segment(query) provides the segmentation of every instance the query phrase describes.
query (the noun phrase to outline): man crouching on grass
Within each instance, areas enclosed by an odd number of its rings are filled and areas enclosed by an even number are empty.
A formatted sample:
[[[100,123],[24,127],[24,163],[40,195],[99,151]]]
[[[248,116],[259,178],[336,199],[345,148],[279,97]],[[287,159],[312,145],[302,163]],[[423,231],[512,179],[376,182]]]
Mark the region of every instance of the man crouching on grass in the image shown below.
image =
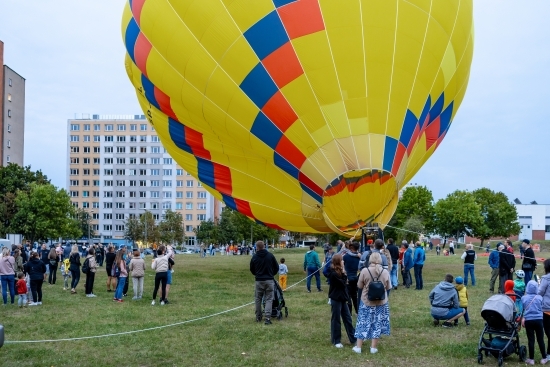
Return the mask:
[[[261,308],[262,298],[265,297],[265,324],[267,325],[272,324],[270,320],[272,308],[272,304],[274,292],[274,275],[278,273],[279,269],[279,266],[273,254],[269,253],[266,249],[263,241],[256,241],[256,252],[252,258],[250,264],[250,271],[255,277],[255,294],[256,322],[262,322],[262,313]]]
[[[464,313],[464,309],[459,307],[459,303],[458,294],[453,284],[454,278],[452,274],[446,274],[445,280],[441,282],[430,292],[429,297],[431,305],[431,314],[434,320],[434,326],[439,325],[439,320],[447,320],[443,323],[443,327],[453,327],[453,321],[459,319]]]

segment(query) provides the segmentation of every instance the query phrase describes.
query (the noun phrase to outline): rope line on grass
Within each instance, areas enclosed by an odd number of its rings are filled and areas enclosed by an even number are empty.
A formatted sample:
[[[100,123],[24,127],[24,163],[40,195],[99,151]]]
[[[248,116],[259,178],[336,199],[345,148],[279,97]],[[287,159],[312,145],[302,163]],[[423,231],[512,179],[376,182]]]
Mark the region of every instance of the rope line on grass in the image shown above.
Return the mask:
[[[149,331],[157,330],[190,323],[210,318],[224,314],[255,304],[254,301],[236,307],[208,315],[189,320],[181,321],[170,324],[135,330],[115,333],[71,338],[54,339],[32,340],[5,340],[4,344],[23,344],[40,343],[55,342],[74,341],[103,338],[117,336],[126,335]],[[322,269],[322,267],[317,270],[317,271],[293,284],[293,285],[287,287],[287,289],[294,287],[308,278],[311,277]]]

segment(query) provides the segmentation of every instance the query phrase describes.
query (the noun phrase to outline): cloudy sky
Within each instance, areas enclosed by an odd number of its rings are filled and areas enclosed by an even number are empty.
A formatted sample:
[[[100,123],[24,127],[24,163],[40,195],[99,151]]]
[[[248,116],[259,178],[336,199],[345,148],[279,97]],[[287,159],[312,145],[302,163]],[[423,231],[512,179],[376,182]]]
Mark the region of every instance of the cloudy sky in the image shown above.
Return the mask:
[[[450,130],[441,146],[411,182],[430,187],[436,200],[457,189],[473,190],[482,187],[504,192],[512,200],[517,197],[524,203],[533,201],[550,204],[550,191],[547,185],[550,180],[549,144],[550,138],[550,12],[550,0],[519,1],[513,0],[476,0],[475,5],[475,50],[468,91]],[[52,1],[30,0],[0,0],[0,38],[5,44],[5,63],[26,78],[26,114],[25,163],[46,173],[57,186],[66,187],[66,120],[80,113],[115,114],[134,114],[141,113],[132,88],[124,69],[124,49],[121,37],[121,16],[124,0],[96,0],[92,1],[58,0]]]

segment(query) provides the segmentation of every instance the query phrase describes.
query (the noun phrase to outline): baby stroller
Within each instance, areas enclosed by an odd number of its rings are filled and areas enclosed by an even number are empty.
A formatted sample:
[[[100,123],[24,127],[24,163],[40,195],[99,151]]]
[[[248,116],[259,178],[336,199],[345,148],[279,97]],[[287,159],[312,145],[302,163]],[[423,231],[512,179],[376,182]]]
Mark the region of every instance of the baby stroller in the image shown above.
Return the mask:
[[[288,309],[286,306],[282,290],[277,281],[273,279],[274,283],[274,292],[272,306],[271,317],[281,320],[283,316],[283,308],[285,313],[285,317],[288,317]],[[262,302],[264,309],[264,315],[265,313],[265,296]]]
[[[522,314],[517,314],[514,301],[507,295],[498,294],[491,297],[484,303],[481,313],[481,315],[486,322],[484,329],[480,336],[478,348],[478,362],[480,365],[483,361],[483,352],[485,352],[485,356],[492,355],[498,360],[498,366],[502,367],[504,358],[512,354],[518,354],[521,363],[526,360],[527,350],[524,345],[520,345],[519,335],[520,321]]]

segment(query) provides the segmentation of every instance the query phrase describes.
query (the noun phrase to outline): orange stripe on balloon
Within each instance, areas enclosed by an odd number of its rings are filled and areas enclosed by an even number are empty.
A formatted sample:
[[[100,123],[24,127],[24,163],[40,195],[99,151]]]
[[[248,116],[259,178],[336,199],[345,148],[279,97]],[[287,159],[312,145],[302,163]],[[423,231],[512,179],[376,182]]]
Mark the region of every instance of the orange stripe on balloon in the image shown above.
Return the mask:
[[[229,167],[213,162],[214,169],[214,173],[215,189],[221,193],[227,195],[232,195],[232,185],[231,172]]]
[[[154,95],[156,100],[159,105],[162,112],[176,120],[177,120],[177,118],[174,112],[171,107],[170,97],[160,90],[159,88],[155,87],[154,90]]]
[[[137,38],[134,48],[134,56],[136,65],[143,74],[148,78],[147,69],[146,65],[148,57],[152,48],[152,46],[148,39],[140,32]]]
[[[432,145],[436,143],[439,137],[440,125],[440,117],[438,116],[426,129],[426,150],[430,149]]]
[[[289,83],[297,78],[304,73],[297,56],[290,42],[288,42],[278,49],[262,60],[262,63],[278,87],[282,88]]]
[[[290,38],[293,39],[320,31],[324,30],[325,28],[318,0],[299,0],[277,9],[280,17]]]
[[[284,133],[298,118],[298,117],[288,102],[285,98],[278,90],[262,109],[262,112]]]
[[[305,155],[285,136],[283,135],[278,144],[275,150],[278,153],[297,168],[300,168],[306,159]]]
[[[139,27],[140,25],[141,18],[141,14],[143,7],[143,6],[146,0],[132,0],[131,4],[132,4],[131,10],[134,18],[135,20]]]
[[[239,212],[251,218],[256,219],[253,214],[249,202],[241,199],[234,198],[235,203]]]
[[[193,152],[193,155],[204,159],[211,160],[211,156],[209,151],[204,148],[203,139],[203,135],[199,132],[185,126],[185,138],[186,142],[191,148]]]
[[[400,142],[399,142],[396,153],[394,159],[394,161],[392,169],[392,174],[397,177],[397,173],[401,164],[406,151],[406,149],[404,145]]]

